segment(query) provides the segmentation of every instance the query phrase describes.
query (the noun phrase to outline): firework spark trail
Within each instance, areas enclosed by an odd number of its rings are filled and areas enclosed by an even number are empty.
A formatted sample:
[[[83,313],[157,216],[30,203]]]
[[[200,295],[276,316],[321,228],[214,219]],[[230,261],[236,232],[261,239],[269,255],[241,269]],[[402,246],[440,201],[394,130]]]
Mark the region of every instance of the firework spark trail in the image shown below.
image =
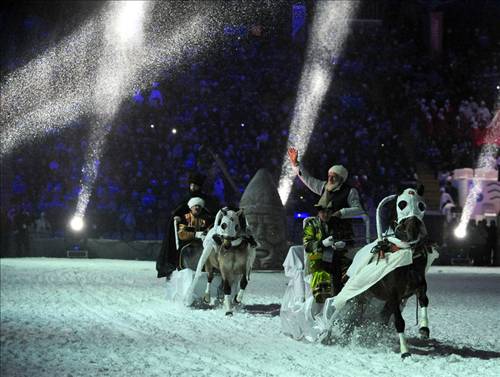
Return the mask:
[[[187,61],[190,56],[202,54],[218,41],[216,34],[221,31],[224,23],[223,11],[213,4],[202,4],[203,11],[199,10],[186,21],[178,26],[172,31],[155,30],[157,32],[144,36],[150,40],[136,44],[136,49],[130,50],[130,41],[126,43],[127,49],[123,49],[124,43],[122,35],[116,35],[108,41],[108,50],[119,49],[111,57],[103,58],[100,65],[101,79],[97,80],[94,105],[96,109],[96,114],[101,114],[102,125],[95,124],[92,129],[86,161],[82,170],[83,178],[75,216],[83,219],[98,172],[99,162],[105,142],[106,137],[110,129],[102,126],[113,117],[121,101],[136,87],[141,87],[147,82],[156,78],[158,74],[167,68],[171,69],[176,65]],[[160,3],[154,10],[165,17],[169,14],[168,4]],[[119,61],[113,58],[116,54],[122,57]],[[116,24],[123,22],[119,20],[111,28],[116,30]],[[128,35],[136,35],[141,29]],[[162,24],[166,23],[164,18]],[[111,35],[108,30],[107,35]]]
[[[138,62],[142,55],[144,18],[149,8],[145,2],[134,1],[136,2],[112,2],[103,14],[102,21],[106,26],[104,30],[105,42],[99,58],[96,83],[92,100],[94,112],[94,120],[91,125],[87,154],[82,171],[83,176],[75,214],[76,218],[83,218],[99,171],[99,163],[107,136],[111,128],[109,125],[119,108],[122,101],[131,90],[131,82],[137,73],[140,66]]]
[[[499,147],[495,144],[500,140],[500,110],[497,110],[496,113],[488,127],[487,133],[485,137],[485,144],[482,148],[475,168],[489,167],[489,161],[494,161]],[[468,194],[463,209],[459,223],[454,233],[459,237],[464,237],[466,234],[466,229],[476,205],[478,196],[481,194],[483,183],[481,179],[473,179],[473,185]],[[500,96],[497,100],[497,109],[499,108],[500,100]]]
[[[279,2],[262,7],[262,3],[245,3],[245,7],[232,9],[230,3],[218,4],[207,2],[180,3],[190,14],[184,23],[178,21],[172,13],[168,2],[157,2],[154,11],[159,21],[145,36],[146,42],[142,41],[143,18],[145,14],[142,8],[151,9],[153,3],[125,2],[110,2],[103,12],[42,56],[10,75],[2,86],[2,114],[4,129],[0,151],[2,155],[11,151],[20,144],[49,133],[53,129],[68,126],[80,116],[94,117],[89,138],[89,147],[82,171],[81,189],[77,206],[77,217],[83,217],[98,173],[98,168],[106,137],[110,130],[109,125],[124,98],[128,97],[134,87],[140,87],[166,69],[201,54],[220,41],[223,26],[228,19],[240,23],[263,9],[272,10],[278,6]],[[180,24],[172,31],[170,26]]]
[[[0,85],[2,108],[2,137],[0,143],[0,154],[5,155],[22,143],[32,141],[37,137],[45,135],[56,127],[61,128],[71,126],[72,122],[82,115],[82,109],[89,109],[89,114],[94,112],[91,107],[92,102],[97,106],[96,112],[102,114],[115,112],[121,101],[119,97],[114,95],[113,90],[133,86],[139,86],[147,79],[154,79],[165,67],[165,56],[169,56],[169,60],[181,61],[189,46],[202,46],[203,42],[202,35],[207,28],[209,17],[214,15],[195,16],[184,24],[179,26],[173,34],[162,33],[156,37],[152,37],[148,48],[134,51],[130,56],[135,58],[127,60],[129,76],[123,75],[119,78],[112,65],[113,55],[105,52],[109,50],[117,52],[123,57],[125,47],[134,42],[140,31],[121,17],[110,27],[107,22],[120,3],[111,3],[104,14],[94,18],[46,52],[23,67],[8,75]],[[168,4],[161,3],[159,11],[168,12]],[[121,96],[128,95],[124,90],[120,90]],[[76,105],[81,110],[72,113]],[[109,36],[102,42],[102,34]],[[145,70],[141,75],[137,74],[141,70]],[[120,64],[120,68],[124,69],[124,64]],[[120,34],[117,30],[125,31]],[[119,42],[122,47],[117,48]]]
[[[202,16],[196,15],[167,34],[149,35],[150,39],[147,44],[137,38],[138,33],[142,34],[142,28],[129,36],[134,36],[135,40],[124,40],[122,35],[113,33],[123,21],[119,18],[115,23],[111,23],[106,33],[108,37],[106,51],[112,51],[105,54],[100,60],[99,77],[94,93],[94,105],[96,116],[100,121],[92,125],[86,160],[82,169],[83,176],[75,216],[83,219],[98,173],[99,163],[110,127],[106,125],[114,116],[123,99],[127,97],[134,87],[138,87],[157,77],[160,72],[185,60],[186,54],[191,52],[200,53],[208,48],[216,40],[207,38],[211,34],[206,31],[221,25],[222,21],[214,18],[214,14],[209,12]],[[110,20],[116,9],[112,9],[104,19]],[[157,11],[168,12],[168,8],[156,8]],[[135,47],[131,48],[131,42],[135,42]],[[167,63],[164,58],[169,58]]]
[[[349,20],[355,11],[356,3],[351,3],[347,1],[337,1],[333,2],[316,2],[315,17],[313,23],[311,41],[307,53],[306,60],[299,85],[299,89],[289,133],[289,146],[295,146],[303,156],[306,151],[323,99],[330,85],[332,73],[332,59],[340,54],[349,28]],[[290,193],[295,175],[285,154],[278,190],[282,203],[286,204]]]
[[[67,127],[69,122],[82,116],[87,112],[82,102],[80,97],[73,96],[56,101],[52,101],[23,116],[16,118],[16,128],[23,129],[22,138],[32,139],[64,127]],[[19,132],[6,132],[2,137],[2,150],[8,151],[19,142]],[[41,120],[35,122],[34,119]]]
[[[92,61],[92,52],[96,46],[97,26],[95,21],[89,21],[76,32],[70,36],[65,38],[55,47],[49,50],[23,67],[8,75],[5,80],[0,86],[2,111],[1,118],[3,124],[0,145],[0,154],[4,155],[20,144],[46,134],[53,129],[70,126],[75,119],[82,115],[82,111],[87,108],[93,82],[88,77],[93,68],[87,61]]]
[[[157,77],[158,73],[167,68],[172,68],[176,65],[186,61],[188,55],[193,53],[199,54],[210,47],[210,45],[215,43],[216,39],[207,39],[206,31],[209,26],[209,17],[196,14],[193,18],[180,25],[166,37],[164,41],[156,41],[145,47],[143,59],[143,65],[140,77],[137,77],[135,84],[141,86]]]

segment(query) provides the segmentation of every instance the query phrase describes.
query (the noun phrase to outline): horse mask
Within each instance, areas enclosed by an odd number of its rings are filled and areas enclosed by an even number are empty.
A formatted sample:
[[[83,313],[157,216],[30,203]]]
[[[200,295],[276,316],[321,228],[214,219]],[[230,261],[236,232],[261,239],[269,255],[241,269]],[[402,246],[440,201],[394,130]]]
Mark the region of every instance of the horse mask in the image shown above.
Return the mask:
[[[404,190],[396,199],[397,221],[397,225],[395,231],[397,238],[410,243],[411,244],[419,241],[421,232],[421,228],[426,207],[425,203],[422,197],[424,190],[423,186],[420,186],[417,190],[410,188]]]
[[[222,208],[218,213],[216,217],[215,223],[216,229],[216,234],[223,239],[233,240],[237,238],[243,229],[245,224],[240,224],[240,216],[243,216],[243,211],[241,210],[236,211],[226,208]],[[244,223],[246,219],[242,218],[242,222]]]

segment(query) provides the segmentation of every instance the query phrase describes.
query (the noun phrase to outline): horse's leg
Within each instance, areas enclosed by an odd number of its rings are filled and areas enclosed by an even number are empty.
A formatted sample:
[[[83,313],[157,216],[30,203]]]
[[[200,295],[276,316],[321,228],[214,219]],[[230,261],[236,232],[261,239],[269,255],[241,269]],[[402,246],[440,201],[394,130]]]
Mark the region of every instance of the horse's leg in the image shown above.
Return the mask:
[[[224,299],[224,308],[226,311],[225,315],[230,316],[233,314],[231,299],[231,284],[225,273],[221,272],[223,281]]]
[[[419,303],[421,307],[421,318],[419,326],[419,333],[422,338],[429,339],[430,331],[428,325],[428,314],[427,310],[429,302],[429,300],[426,293],[427,289],[425,278],[424,279],[423,284],[417,291],[417,296]]]
[[[346,316],[345,321],[342,325],[342,336],[340,344],[347,345],[351,338],[353,332],[355,328],[360,326],[364,309],[363,297],[357,296],[351,300],[352,305],[352,309],[348,312]]]
[[[390,321],[390,318],[393,313],[392,308],[389,304],[389,302],[386,302],[381,312],[380,311],[381,320],[383,325],[388,326]]]
[[[245,289],[248,283],[246,273],[243,273],[242,277],[240,281],[240,288],[237,295],[234,300],[236,304],[240,304],[242,301]]]
[[[392,307],[395,318],[395,326],[398,333],[399,338],[400,342],[400,348],[401,358],[405,358],[411,355],[409,352],[404,332],[405,328],[405,322],[402,316],[400,307],[399,303],[400,301],[396,297],[390,300],[389,305]]]
[[[213,279],[214,275],[213,272],[213,268],[211,264],[207,261],[207,263],[205,265],[205,269],[208,275],[207,285],[206,288],[203,299],[205,303],[210,303],[210,291],[211,283]]]

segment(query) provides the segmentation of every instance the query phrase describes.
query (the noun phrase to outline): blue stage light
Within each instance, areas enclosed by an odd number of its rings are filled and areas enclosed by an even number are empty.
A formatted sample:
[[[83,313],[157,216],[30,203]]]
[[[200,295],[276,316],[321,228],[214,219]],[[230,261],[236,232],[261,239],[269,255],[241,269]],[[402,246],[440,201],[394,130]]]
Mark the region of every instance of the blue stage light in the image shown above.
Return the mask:
[[[297,219],[303,219],[311,216],[310,215],[310,214],[306,212],[295,212],[294,214],[294,218]]]

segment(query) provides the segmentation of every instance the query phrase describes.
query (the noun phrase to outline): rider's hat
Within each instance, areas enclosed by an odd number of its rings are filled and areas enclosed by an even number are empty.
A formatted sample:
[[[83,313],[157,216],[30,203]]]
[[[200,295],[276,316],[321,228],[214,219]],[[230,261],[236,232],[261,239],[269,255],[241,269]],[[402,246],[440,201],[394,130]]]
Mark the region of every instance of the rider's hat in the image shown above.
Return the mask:
[[[193,172],[189,174],[188,179],[188,183],[190,184],[192,183],[197,185],[201,187],[202,186],[204,182],[206,177],[204,175],[197,172]]]
[[[204,207],[205,205],[205,203],[203,199],[199,197],[192,197],[188,202],[188,207],[191,208],[197,205],[201,207]]]
[[[348,174],[348,170],[342,165],[333,165],[328,171],[329,174],[334,173],[341,177],[343,182],[344,182],[347,180]]]

